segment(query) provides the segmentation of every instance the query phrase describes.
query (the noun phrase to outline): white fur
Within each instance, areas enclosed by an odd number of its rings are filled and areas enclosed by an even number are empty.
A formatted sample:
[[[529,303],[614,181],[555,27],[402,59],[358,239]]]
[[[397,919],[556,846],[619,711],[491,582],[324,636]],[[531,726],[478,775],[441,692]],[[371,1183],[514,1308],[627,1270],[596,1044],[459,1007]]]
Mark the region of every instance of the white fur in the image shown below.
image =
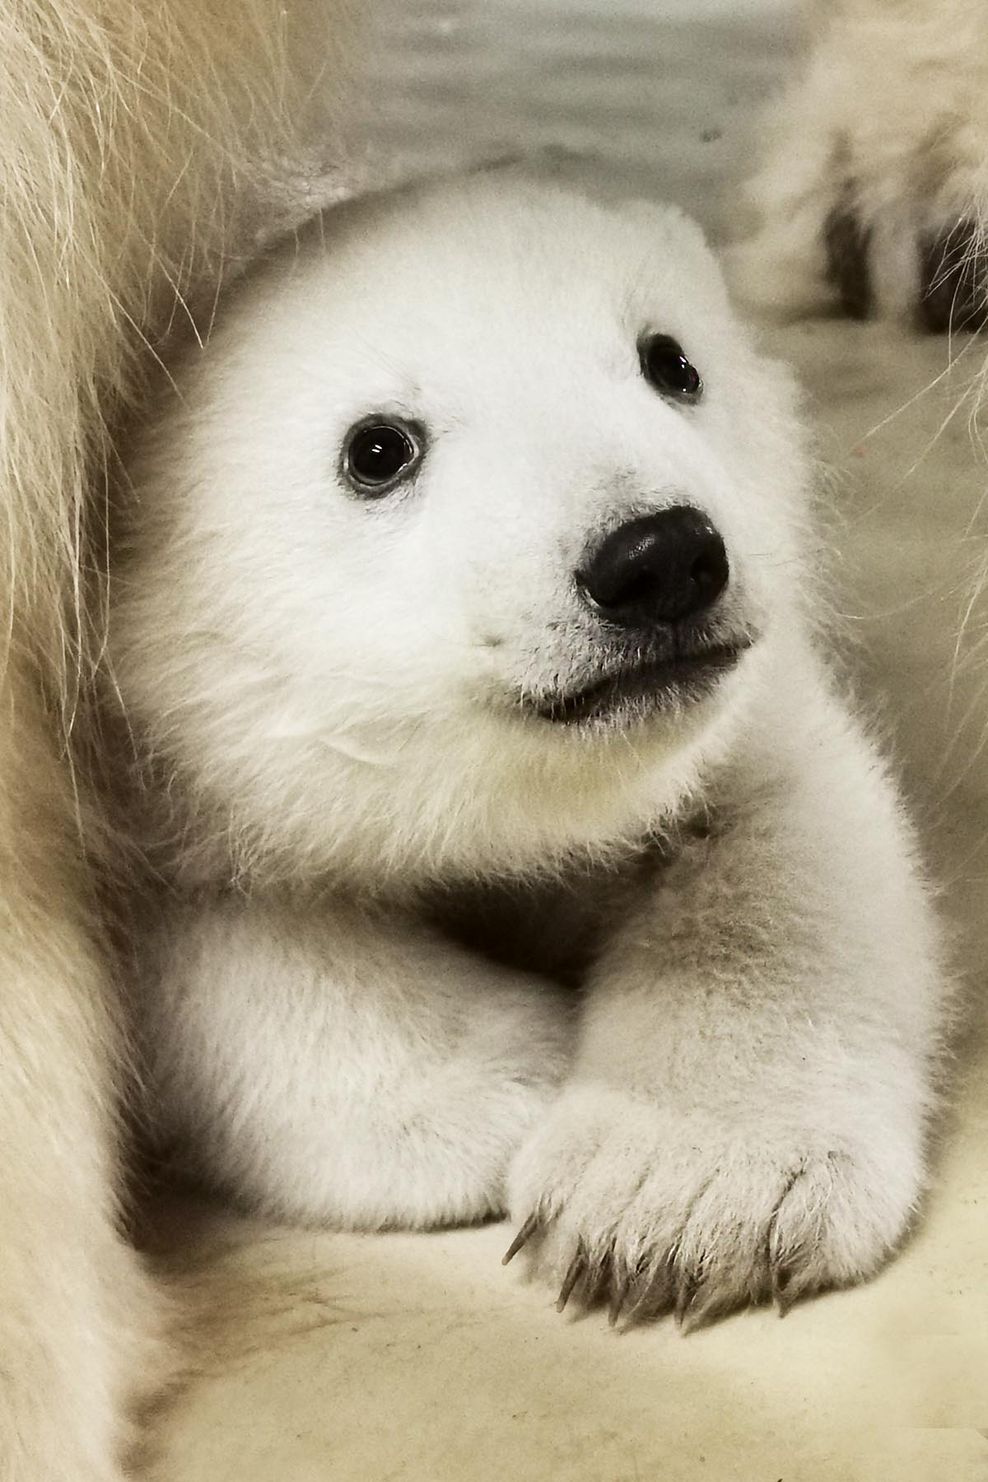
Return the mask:
[[[546,984],[493,966],[414,923],[342,903],[294,911],[284,904],[224,899],[166,917],[148,970],[145,1029],[171,1124],[196,1137],[196,1157],[226,1188],[283,1216],[360,1228],[471,1222],[504,1209],[504,1170],[520,1138],[537,1124],[564,1069],[570,1019],[563,995]]]
[[[537,1257],[556,1274],[583,1251],[586,1295],[601,1287],[707,1312],[787,1286],[793,1294],[870,1274],[902,1235],[924,1184],[923,1144],[944,984],[935,927],[893,787],[822,667],[811,632],[806,465],[789,381],[753,351],[697,229],[672,209],[609,206],[500,173],[363,202],[330,214],[238,288],[207,347],[177,373],[177,389],[135,452],[111,616],[110,669],[130,730],[147,846],[170,886],[137,946],[156,1115],[201,1170],[250,1201],[303,1218],[355,1225],[425,1224],[504,1211],[541,1218]],[[622,519],[686,502],[702,510],[725,537],[732,578],[710,624],[754,643],[708,697],[588,726],[554,726],[524,704],[592,677],[607,643],[572,579],[585,548]],[[390,411],[427,427],[426,457],[410,484],[375,502],[356,497],[340,473],[340,446],[351,423]],[[486,892],[535,917],[531,962],[508,968],[453,940]],[[640,373],[637,342],[645,330],[675,334],[705,377],[704,400],[689,408],[659,396]],[[586,959],[574,1048],[571,997],[549,985],[547,964],[596,913],[602,926]]]
[[[748,191],[755,216],[750,234],[732,257],[736,280],[748,297],[789,314],[817,310],[833,302],[834,286],[827,282],[823,232],[829,212],[843,202],[853,208],[864,230],[871,232],[870,263],[874,312],[912,316],[920,289],[920,255],[924,241],[964,223],[979,230],[981,251],[988,219],[988,9],[972,0],[818,0],[807,8],[811,23],[808,56],[757,131],[763,158]]]
[[[109,429],[138,398],[144,372],[173,325],[213,298],[216,283],[267,234],[323,200],[340,147],[333,120],[342,112],[341,59],[355,50],[344,0],[154,0],[11,0],[0,4],[0,528],[0,1479],[4,1482],[121,1482],[134,1437],[134,1411],[165,1383],[173,1358],[164,1303],[123,1233],[124,1159],[122,1125],[133,1069],[81,836],[92,815],[83,777],[69,768],[68,733],[83,744],[80,700],[103,636],[97,558],[89,548],[92,517],[105,506]],[[97,853],[99,828],[86,827],[86,846]]]

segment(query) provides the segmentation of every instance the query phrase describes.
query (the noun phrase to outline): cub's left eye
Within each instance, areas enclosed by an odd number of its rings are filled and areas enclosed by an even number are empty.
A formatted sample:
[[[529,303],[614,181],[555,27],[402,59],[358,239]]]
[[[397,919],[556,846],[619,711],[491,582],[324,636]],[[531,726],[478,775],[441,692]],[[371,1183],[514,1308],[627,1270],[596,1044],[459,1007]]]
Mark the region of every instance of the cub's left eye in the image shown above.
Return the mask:
[[[343,467],[348,480],[359,492],[372,497],[386,493],[418,464],[422,455],[421,442],[414,430],[400,422],[386,422],[382,420],[362,423],[351,429],[344,442]]]
[[[702,393],[703,385],[700,375],[676,340],[666,334],[654,334],[643,338],[639,345],[640,364],[644,376],[654,388],[662,394],[686,401],[697,401]]]

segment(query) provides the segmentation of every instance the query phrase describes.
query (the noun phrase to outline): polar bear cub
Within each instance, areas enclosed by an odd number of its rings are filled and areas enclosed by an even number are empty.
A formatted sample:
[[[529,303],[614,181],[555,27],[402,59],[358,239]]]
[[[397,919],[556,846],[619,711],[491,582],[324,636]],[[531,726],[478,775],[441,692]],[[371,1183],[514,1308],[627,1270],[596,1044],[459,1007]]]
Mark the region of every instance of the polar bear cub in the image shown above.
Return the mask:
[[[691,1323],[772,1295],[780,1302],[873,1273],[900,1240],[919,1199],[945,986],[937,932],[896,791],[819,653],[806,454],[787,377],[753,350],[697,228],[673,209],[592,200],[506,172],[405,190],[336,209],[279,249],[237,287],[133,453],[113,576],[108,688],[125,738],[127,816],[150,863],[132,943],[154,1127],[198,1172],[248,1203],[299,1220],[353,1227],[428,1226],[510,1213],[531,1258],[570,1295],[637,1319],[672,1309]]]

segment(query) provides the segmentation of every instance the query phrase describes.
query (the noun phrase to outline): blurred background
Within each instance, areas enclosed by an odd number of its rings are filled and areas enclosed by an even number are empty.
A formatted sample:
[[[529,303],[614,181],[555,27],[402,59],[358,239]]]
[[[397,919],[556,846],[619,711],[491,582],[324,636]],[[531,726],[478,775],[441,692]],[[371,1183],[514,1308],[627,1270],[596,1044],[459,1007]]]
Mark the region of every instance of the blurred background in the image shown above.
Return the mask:
[[[752,143],[752,113],[777,83],[795,42],[794,0],[485,0],[387,0],[375,8],[365,59],[367,111],[360,122],[373,173],[403,176],[517,152],[588,156],[581,168],[591,169],[594,156],[608,178],[646,194],[676,201],[712,229],[720,226],[724,183],[743,169],[743,155]]]

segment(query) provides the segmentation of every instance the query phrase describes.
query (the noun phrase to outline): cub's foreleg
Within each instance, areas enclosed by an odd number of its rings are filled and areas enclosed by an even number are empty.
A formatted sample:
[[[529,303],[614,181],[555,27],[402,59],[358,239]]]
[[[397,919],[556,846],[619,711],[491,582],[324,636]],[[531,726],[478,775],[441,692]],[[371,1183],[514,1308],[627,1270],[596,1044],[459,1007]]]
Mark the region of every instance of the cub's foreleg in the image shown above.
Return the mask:
[[[566,1067],[570,1023],[566,996],[549,984],[502,969],[457,947],[398,913],[372,914],[351,905],[329,904],[299,910],[277,903],[227,898],[169,915],[147,956],[142,1014],[158,1123],[185,1143],[203,1174],[256,1205],[285,1216],[349,1227],[425,1226],[475,1220],[505,1210],[504,1177],[512,1154],[541,1117]]]
[[[737,1305],[774,1295],[783,1307],[804,1292],[865,1278],[880,1266],[904,1233],[924,1185],[924,1129],[933,1098],[932,1082],[944,985],[936,930],[895,795],[868,744],[826,694],[821,692],[754,742],[727,779],[709,836],[693,840],[642,899],[595,968],[570,1082],[552,1112],[520,1153],[511,1176],[511,1207],[542,1267],[584,1298],[606,1297],[614,1310],[645,1316],[672,1308],[693,1323]]]

